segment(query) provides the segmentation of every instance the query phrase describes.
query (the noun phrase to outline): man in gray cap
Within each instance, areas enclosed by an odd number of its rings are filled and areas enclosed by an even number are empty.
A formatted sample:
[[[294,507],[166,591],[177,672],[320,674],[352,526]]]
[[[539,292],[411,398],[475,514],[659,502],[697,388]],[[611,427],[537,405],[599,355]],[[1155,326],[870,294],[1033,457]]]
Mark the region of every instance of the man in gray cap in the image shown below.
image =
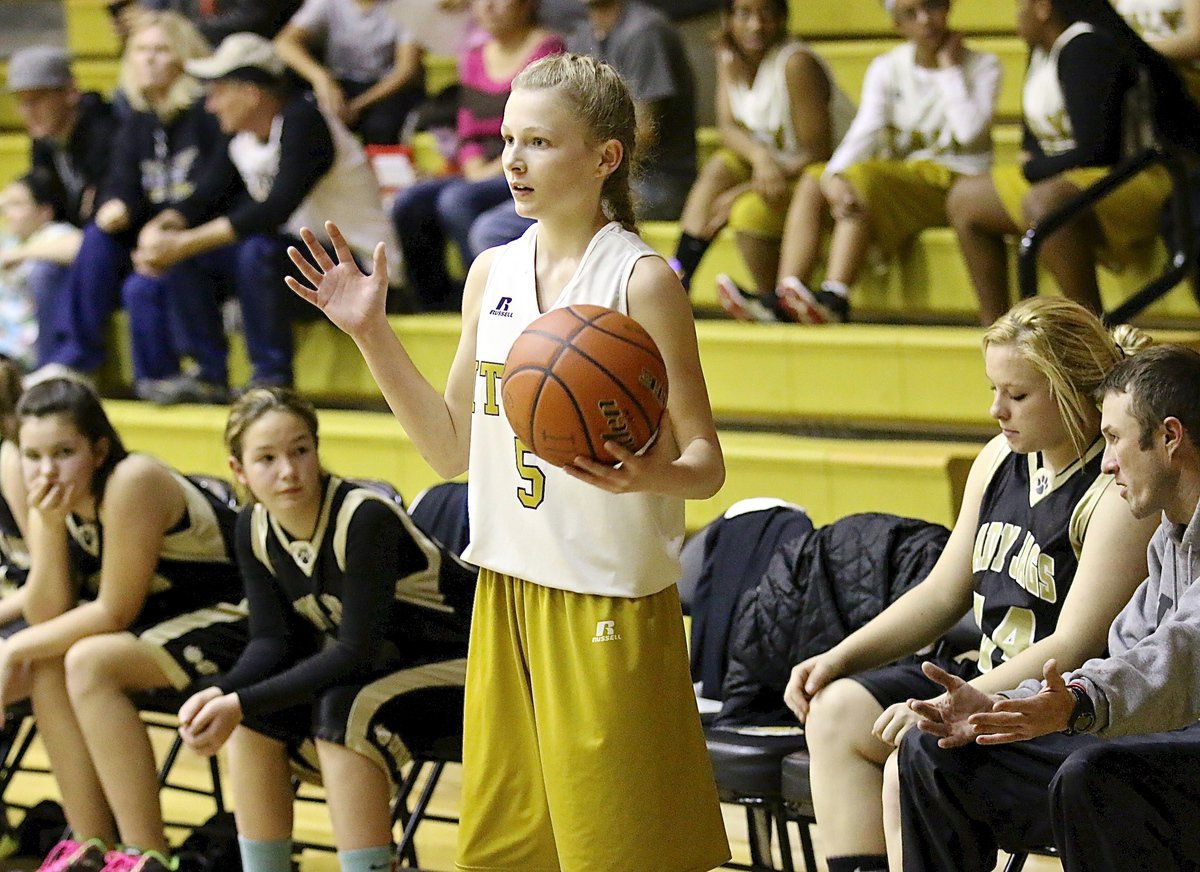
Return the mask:
[[[206,106],[228,136],[232,168],[226,178],[206,177],[187,200],[159,214],[141,232],[133,263],[140,272],[164,275],[183,333],[181,351],[198,363],[198,372],[162,382],[149,390],[150,399],[162,403],[213,400],[225,392],[227,380],[227,347],[220,312],[221,293],[232,288],[240,302],[253,385],[291,385],[293,296],[283,283],[288,245],[297,244],[301,225],[319,230],[327,219],[339,225],[354,251],[368,263],[376,242],[385,241],[390,260],[398,254],[393,231],[382,209],[380,192],[361,145],[338,119],[322,112],[309,94],[290,94],[284,84],[284,64],[269,40],[250,32],[227,36],[211,57],[186,62],[187,73],[209,83]]]
[[[67,52],[56,46],[40,45],[16,51],[9,60],[7,90],[12,93],[19,113],[33,142],[31,160],[34,167],[43,166],[59,180],[65,194],[66,219],[80,227],[90,218],[96,202],[96,194],[107,173],[117,122],[110,105],[97,92],[80,93],[76,87]]]

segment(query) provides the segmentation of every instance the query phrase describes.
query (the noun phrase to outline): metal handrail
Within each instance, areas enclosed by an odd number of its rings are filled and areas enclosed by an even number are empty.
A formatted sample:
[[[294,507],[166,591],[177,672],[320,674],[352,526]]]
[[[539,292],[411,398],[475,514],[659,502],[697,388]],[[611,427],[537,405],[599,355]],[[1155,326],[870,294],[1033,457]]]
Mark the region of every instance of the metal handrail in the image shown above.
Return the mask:
[[[1144,149],[1117,163],[1108,174],[1066,201],[1028,230],[1020,241],[1018,252],[1018,277],[1020,298],[1036,296],[1038,292],[1037,256],[1045,239],[1077,215],[1144,169],[1155,164],[1163,164],[1171,177],[1173,189],[1171,204],[1174,221],[1172,239],[1168,241],[1171,250],[1167,265],[1161,274],[1102,318],[1107,325],[1125,323],[1190,275],[1196,267],[1198,242],[1192,216],[1188,164],[1183,150],[1160,145]]]

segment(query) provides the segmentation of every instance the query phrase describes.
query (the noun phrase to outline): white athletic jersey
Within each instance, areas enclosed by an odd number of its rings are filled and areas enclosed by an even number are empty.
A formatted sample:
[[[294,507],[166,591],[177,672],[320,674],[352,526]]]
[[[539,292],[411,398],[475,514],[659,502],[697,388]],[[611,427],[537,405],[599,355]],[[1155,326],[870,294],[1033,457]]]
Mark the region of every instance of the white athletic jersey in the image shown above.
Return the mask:
[[[539,314],[534,266],[538,226],[536,222],[518,239],[497,250],[489,273],[479,316],[469,470],[470,543],[463,556],[470,563],[541,585],[586,594],[636,598],[658,592],[676,582],[680,572],[678,556],[684,533],[683,500],[644,493],[614,495],[580,481],[535,456],[519,444],[503,410],[500,389],[504,363],[515,339]],[[586,303],[604,306],[628,314],[627,287],[635,263],[644,256],[658,256],[646,243],[614,222],[605,226],[593,237],[574,275],[550,308]]]
[[[1115,0],[1113,5],[1121,16],[1145,39],[1153,40],[1180,35],[1183,29],[1185,16],[1182,0]],[[1173,61],[1194,97],[1200,96],[1200,59]]]
[[[861,104],[849,131],[827,165],[826,173],[838,173],[853,163],[872,158],[912,161],[931,160],[963,175],[986,172],[992,163],[991,127],[1003,71],[996,55],[965,50],[961,66],[948,69],[931,69],[917,65],[914,44],[907,42],[872,60],[864,80]]]
[[[288,219],[283,230],[297,236],[301,227],[307,226],[328,243],[323,230],[326,221],[333,221],[343,233],[354,252],[369,263],[376,244],[382,240],[386,246],[391,280],[399,279],[400,250],[393,225],[383,210],[380,189],[361,144],[341,121],[321,110],[321,114],[329,128],[333,140],[335,154],[333,166],[320,179]],[[274,118],[268,139],[264,142],[251,132],[240,132],[231,139],[228,154],[245,183],[250,196],[261,203],[267,198],[279,167],[283,117],[281,113]]]
[[[1079,35],[1093,32],[1094,28],[1085,22],[1076,22],[1068,27],[1056,40],[1049,51],[1038,48],[1032,50],[1023,88],[1023,111],[1025,123],[1048,157],[1061,154],[1076,148],[1073,129],[1065,104],[1065,100],[1058,74],[1058,59],[1063,47]]]
[[[855,113],[854,103],[839,86],[825,61],[801,41],[786,40],[773,48],[762,60],[751,83],[731,81],[727,92],[732,116],[759,142],[780,155],[794,155],[798,149],[786,77],[786,67],[789,60],[797,51],[811,55],[825,73],[830,86],[829,111],[832,130],[832,144],[835,148],[849,128]]]

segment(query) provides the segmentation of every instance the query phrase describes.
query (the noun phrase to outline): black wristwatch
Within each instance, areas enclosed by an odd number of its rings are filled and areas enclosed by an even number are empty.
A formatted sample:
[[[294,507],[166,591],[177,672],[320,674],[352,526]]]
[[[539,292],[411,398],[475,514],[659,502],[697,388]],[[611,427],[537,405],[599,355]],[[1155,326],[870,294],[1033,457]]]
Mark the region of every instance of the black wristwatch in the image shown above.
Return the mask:
[[[1083,686],[1075,683],[1071,683],[1066,686],[1075,699],[1075,704],[1068,721],[1067,727],[1062,733],[1070,736],[1085,733],[1094,725],[1096,718],[1094,704]]]

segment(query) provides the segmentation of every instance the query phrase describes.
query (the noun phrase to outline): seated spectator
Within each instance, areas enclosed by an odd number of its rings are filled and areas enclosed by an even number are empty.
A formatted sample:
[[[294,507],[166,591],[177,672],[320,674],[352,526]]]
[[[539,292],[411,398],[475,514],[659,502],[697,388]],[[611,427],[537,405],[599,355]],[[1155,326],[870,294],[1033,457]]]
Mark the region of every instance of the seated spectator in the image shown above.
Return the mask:
[[[368,262],[379,239],[394,254],[393,232],[382,209],[380,192],[362,147],[339,120],[322,112],[310,95],[289,93],[284,83],[285,66],[269,41],[249,32],[228,37],[211,57],[186,63],[187,72],[209,83],[206,109],[216,116],[223,132],[231,137],[226,174],[207,173],[190,197],[154,217],[142,228],[133,258],[139,273],[163,276],[179,335],[179,350],[194,360],[197,370],[157,383],[151,399],[160,403],[224,400],[228,381],[227,343],[222,315],[222,297],[232,295],[238,299],[252,372],[251,385],[291,385],[293,378],[292,296],[283,282],[286,252],[300,226],[321,227],[326,219],[337,220],[357,255]]]
[[[1174,63],[1194,101],[1200,99],[1200,5],[1192,0],[1115,0],[1114,5],[1117,11],[1144,40],[1150,47]]]
[[[788,0],[724,0],[721,38],[717,51],[718,80],[717,109],[722,148],[704,165],[685,205],[680,221],[682,231],[673,264],[686,288],[712,240],[726,223],[736,232],[740,252],[760,286],[774,283],[784,214],[800,173],[811,163],[826,160],[847,129],[854,114],[854,104],[836,84],[825,63],[804,44],[787,36]]]
[[[1015,690],[984,694],[928,666],[930,672],[946,689],[943,704],[912,703],[924,719],[900,746],[899,765],[904,871],[982,872],[994,868],[998,844],[1011,851],[1054,844],[1066,872],[1200,869],[1200,836],[1194,762],[1200,757],[1200,703],[1196,694],[1200,646],[1200,556],[1194,544],[1200,531],[1200,356],[1192,349],[1165,345],[1120,363],[1096,391],[1103,402],[1104,468],[1116,478],[1132,515],[1161,521],[1148,548],[1149,575],[1108,630],[1108,656],[1090,659],[1070,672],[1052,658],[1043,665],[1044,680],[1028,679]]]
[[[287,65],[311,84],[319,105],[326,113],[338,117],[367,144],[397,144],[408,113],[424,97],[422,53],[412,34],[399,26],[396,11],[402,0],[307,0],[275,39],[275,47]],[[316,46],[323,47],[318,56]]]
[[[666,16],[640,0],[587,0],[587,17],[567,38],[567,50],[602,60],[614,67],[630,89],[637,106],[639,165],[632,178],[633,192],[638,220],[678,220],[696,175],[696,129],[693,78],[679,34]],[[502,202],[477,220],[471,231],[471,254],[517,239],[532,222],[518,215],[513,202]]]
[[[777,275],[760,278],[755,272],[757,295],[746,294],[724,276],[718,280],[718,293],[725,310],[741,320],[784,320],[813,324],[848,321],[851,288],[860,276],[873,246],[883,256],[891,256],[924,228],[947,225],[946,198],[956,178],[987,172],[992,160],[991,124],[1000,89],[1001,69],[997,57],[965,48],[961,34],[949,29],[950,0],[889,0],[887,5],[898,33],[907,41],[872,61],[864,80],[861,103],[852,126],[826,166],[809,168],[797,186],[786,219]],[[833,223],[824,278],[819,288],[811,289],[829,222]]]
[[[139,5],[144,9],[179,12],[194,23],[210,45],[217,45],[230,35],[240,32],[252,32],[269,39],[274,38],[300,6],[303,0],[138,0]]]
[[[79,227],[92,217],[99,189],[107,175],[117,121],[110,105],[100,94],[93,92],[79,93],[70,66],[70,57],[64,49],[44,45],[22,49],[14,53],[8,62],[7,87],[16,102],[18,112],[32,141],[31,164],[49,171],[65,193],[63,219]]]
[[[462,283],[452,279],[445,255],[447,239],[455,243],[465,266],[474,259],[468,235],[477,217],[496,204],[513,202],[501,164],[504,142],[500,133],[501,119],[513,78],[533,60],[563,50],[562,40],[535,24],[536,0],[473,0],[471,8],[477,25],[488,35],[485,40],[474,43],[459,56],[459,90],[457,163],[460,173],[422,181],[399,193],[392,207],[392,217],[402,248],[409,286],[423,311],[458,310]]]
[[[1157,135],[1170,137],[1179,132],[1192,137],[1200,126],[1200,115],[1171,66],[1139,38],[1105,0],[1034,0],[1019,8],[1018,29],[1032,51],[1023,90],[1024,136],[1022,164],[994,168],[992,174],[959,180],[947,205],[980,305],[981,322],[988,325],[1006,310],[1009,303],[1006,236],[1019,235],[1100,178],[1122,157],[1125,141],[1153,120]],[[1102,311],[1095,266],[1099,262],[1118,270],[1133,260],[1158,234],[1157,216],[1171,190],[1170,177],[1162,166],[1152,166],[1137,175],[1047,237],[1039,253],[1064,294],[1096,312]],[[1154,100],[1130,99],[1143,71],[1149,75]]]
[[[467,642],[477,572],[420,532],[399,506],[374,491],[325,472],[318,456],[316,410],[296,395],[276,388],[248,391],[231,410],[225,434],[230,466],[253,502],[238,518],[236,545],[251,616],[252,637],[238,663],[182,705],[179,731],[190,748],[207,756],[227,747],[244,872],[291,872],[294,761],[304,761],[300,774],[324,782],[340,870],[355,872],[394,869],[390,796],[412,754],[410,741],[457,734],[461,729]]]
[[[236,513],[220,496],[148,456],[127,452],[96,395],[75,379],[51,378],[29,387],[17,405],[20,461],[27,493],[30,569],[23,608],[30,624],[0,645],[0,706],[29,694],[72,834],[52,850],[41,870],[133,870],[159,872],[174,868],[167,859],[154,752],[131,694],[162,688],[179,690],[231,667],[246,642],[242,586],[230,549]]]
[[[66,281],[66,274],[80,247],[81,234],[78,228],[58,219],[62,204],[62,192],[45,168],[37,168],[0,190],[0,337],[0,355],[17,362],[27,371],[33,368],[37,355],[39,301],[52,294]]]
[[[20,451],[17,442],[16,405],[22,395],[22,370],[12,359],[0,356],[0,639],[5,639],[27,626],[23,616],[24,600],[24,586],[29,570],[29,557],[26,536],[28,511],[27,496],[21,471]]]
[[[78,92],[67,52],[59,47],[40,45],[15,51],[8,63],[7,86],[31,140],[31,165],[44,170],[63,193],[62,219],[79,228],[92,218],[99,189],[107,174],[118,120],[110,104],[96,92]],[[36,296],[39,329],[38,366],[58,360],[57,346],[69,342],[73,330],[71,309],[64,282],[45,285]]]
[[[962,506],[945,549],[928,576],[866,625],[827,651],[794,666],[784,699],[805,725],[814,807],[830,872],[887,870],[883,796],[884,768],[902,735],[918,718],[905,701],[929,696],[937,689],[913,659],[903,660],[941,637],[971,609],[981,630],[978,662],[943,659],[939,665],[989,694],[1039,674],[1048,656],[1071,668],[1103,651],[1105,627],[1128,601],[1145,572],[1144,548],[1153,531],[1153,521],[1131,518],[1110,475],[1100,471],[1104,443],[1092,394],[1107,372],[1148,340],[1128,326],[1111,335],[1087,310],[1060,298],[1038,298],[1020,303],[984,335],[984,369],[994,392],[990,412],[1003,431],[978,454],[969,474]]]
[[[184,72],[185,61],[208,56],[210,49],[192,23],[175,12],[143,12],[135,18],[122,60],[119,81],[130,110],[117,132],[110,169],[93,221],[85,226],[81,251],[70,271],[64,295],[74,316],[61,327],[55,347],[46,352],[43,362],[59,363],[85,373],[94,373],[106,357],[106,333],[111,314],[122,304],[128,310],[135,393],[146,398],[153,392],[152,382],[180,375],[180,352],[172,323],[165,285],[161,277],[134,273],[131,258],[140,229],[155,215],[189,197],[205,174],[227,175],[230,171],[226,139],[215,118],[205,111],[202,84]]]

